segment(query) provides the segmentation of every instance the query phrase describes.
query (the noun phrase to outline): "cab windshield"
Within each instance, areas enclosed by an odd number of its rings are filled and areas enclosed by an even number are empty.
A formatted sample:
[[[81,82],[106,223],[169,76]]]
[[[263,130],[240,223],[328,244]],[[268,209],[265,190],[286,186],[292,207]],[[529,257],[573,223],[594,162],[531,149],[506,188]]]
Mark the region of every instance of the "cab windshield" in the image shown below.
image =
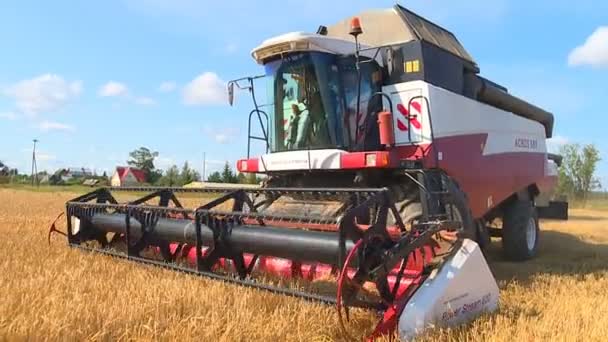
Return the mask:
[[[373,93],[379,90],[380,84],[372,81],[372,73],[378,69],[371,70],[373,63],[367,63],[362,72],[360,112],[356,113],[357,74],[353,57],[338,57],[332,54],[317,52],[305,52],[292,54],[266,64],[266,73],[269,77],[270,83],[267,89],[271,106],[270,115],[269,144],[272,152],[296,150],[333,148],[351,150],[351,147],[363,142],[362,138],[365,133],[363,128],[370,113],[374,111],[369,101]]]

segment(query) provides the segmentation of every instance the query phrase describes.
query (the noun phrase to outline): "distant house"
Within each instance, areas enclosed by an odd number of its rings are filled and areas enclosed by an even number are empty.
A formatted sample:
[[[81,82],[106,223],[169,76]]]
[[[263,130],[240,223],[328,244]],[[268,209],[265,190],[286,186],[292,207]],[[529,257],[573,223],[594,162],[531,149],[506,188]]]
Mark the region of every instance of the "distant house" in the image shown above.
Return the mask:
[[[50,179],[50,176],[48,174],[44,173],[45,174],[38,174],[38,182],[42,184],[44,184],[49,183]]]
[[[67,168],[69,169],[64,169],[60,171],[60,174],[61,178],[64,182],[76,178],[84,178],[88,177],[93,176],[93,174],[90,169],[84,168]]]
[[[124,167],[118,166],[116,169],[111,179],[111,186],[130,186],[137,185],[146,181],[146,175],[144,171],[136,168],[128,167]]]

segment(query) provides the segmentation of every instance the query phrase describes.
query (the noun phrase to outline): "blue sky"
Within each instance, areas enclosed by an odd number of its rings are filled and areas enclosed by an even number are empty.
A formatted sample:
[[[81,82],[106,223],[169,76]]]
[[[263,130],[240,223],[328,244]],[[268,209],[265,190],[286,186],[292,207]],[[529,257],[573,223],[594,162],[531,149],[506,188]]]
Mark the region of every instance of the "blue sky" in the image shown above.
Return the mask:
[[[85,167],[110,172],[116,164],[124,164],[129,152],[139,146],[147,146],[160,152],[159,166],[164,168],[174,163],[180,165],[186,160],[200,168],[204,151],[210,163],[208,169],[218,168],[225,160],[233,162],[246,154],[247,114],[251,107],[247,94],[239,94],[235,108],[225,105],[224,82],[234,78],[262,73],[262,69],[250,58],[249,51],[266,38],[290,31],[315,31],[319,24],[331,24],[367,8],[390,7],[394,1],[303,1],[195,1],[191,0],[39,1],[22,0],[2,3],[0,14],[0,159],[22,171],[29,170],[33,137],[40,139],[39,168],[51,171],[59,167]],[[559,0],[547,1],[466,0],[456,1],[415,0],[400,3],[453,31],[476,60],[485,76],[510,88],[511,92],[554,112],[556,116],[555,138],[550,144],[554,147],[565,142],[596,143],[604,157],[598,174],[608,186],[608,138],[605,132],[608,122],[608,2],[584,0],[575,2]]]

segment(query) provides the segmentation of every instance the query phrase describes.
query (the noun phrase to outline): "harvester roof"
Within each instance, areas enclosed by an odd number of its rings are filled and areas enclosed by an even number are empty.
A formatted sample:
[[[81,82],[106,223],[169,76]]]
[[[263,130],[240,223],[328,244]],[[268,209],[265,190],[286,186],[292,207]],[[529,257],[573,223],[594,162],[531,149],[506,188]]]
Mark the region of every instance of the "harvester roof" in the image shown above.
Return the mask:
[[[358,36],[362,48],[401,44],[413,41],[423,41],[438,47],[476,66],[475,61],[458,40],[453,33],[399,5],[392,8],[386,9],[367,10],[357,15],[363,25],[364,34]],[[328,27],[325,35],[314,33],[292,32],[268,39],[252,51],[252,55],[258,63],[264,63],[268,58],[290,52],[305,51],[318,51],[342,55],[354,53],[355,47],[350,31],[350,17]],[[374,55],[372,51],[363,51],[362,54],[370,57]]]
[[[471,56],[457,39],[453,33],[399,5],[395,5],[392,9],[378,9],[365,11],[355,16],[360,18],[364,32],[359,38],[362,44],[370,46],[382,46],[405,43],[411,41],[425,41],[449,52],[471,63],[476,64]],[[328,27],[328,36],[337,37],[344,39],[352,39],[349,34],[350,30],[350,19],[346,19]]]
[[[292,32],[265,40],[261,45],[255,48],[252,52],[252,56],[258,63],[262,63],[270,57],[289,52],[308,51],[314,51],[325,52],[339,55],[350,54],[355,51],[355,45],[351,38],[342,39],[341,37],[332,37],[316,34],[301,32]]]

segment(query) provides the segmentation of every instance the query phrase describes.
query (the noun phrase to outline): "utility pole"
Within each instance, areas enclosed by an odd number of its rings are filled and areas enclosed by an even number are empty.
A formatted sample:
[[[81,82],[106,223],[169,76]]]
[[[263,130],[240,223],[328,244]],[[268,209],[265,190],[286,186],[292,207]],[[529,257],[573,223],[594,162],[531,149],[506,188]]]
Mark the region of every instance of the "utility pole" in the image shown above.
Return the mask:
[[[204,182],[206,178],[205,175],[206,177],[206,154],[207,153],[203,152],[203,159],[202,172],[202,176],[201,181],[203,181]]]
[[[38,186],[37,172],[36,153],[36,145],[39,140],[35,139],[33,139],[33,144],[32,163],[32,168],[31,172],[32,178],[32,186]]]

